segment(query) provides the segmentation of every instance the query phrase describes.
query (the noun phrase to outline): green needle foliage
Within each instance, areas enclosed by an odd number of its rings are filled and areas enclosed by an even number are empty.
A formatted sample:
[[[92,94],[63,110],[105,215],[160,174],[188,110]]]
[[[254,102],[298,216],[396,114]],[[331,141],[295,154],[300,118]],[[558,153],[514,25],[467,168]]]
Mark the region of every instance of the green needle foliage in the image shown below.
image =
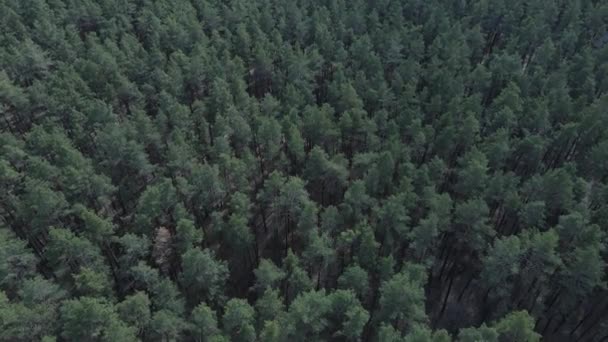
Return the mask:
[[[0,0],[0,341],[100,341],[295,342],[299,341],[388,342],[522,342],[553,341],[596,342],[608,340],[608,2],[600,0],[330,0],[79,0]]]

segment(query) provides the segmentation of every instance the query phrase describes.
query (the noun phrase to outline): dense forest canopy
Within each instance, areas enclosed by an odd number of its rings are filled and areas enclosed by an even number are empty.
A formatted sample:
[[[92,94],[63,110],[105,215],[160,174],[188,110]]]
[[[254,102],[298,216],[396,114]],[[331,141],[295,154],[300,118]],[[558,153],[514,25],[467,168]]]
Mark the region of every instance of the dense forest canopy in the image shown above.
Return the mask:
[[[81,0],[0,0],[0,341],[294,341],[465,342],[608,341],[607,235],[608,225],[608,2],[599,0]]]

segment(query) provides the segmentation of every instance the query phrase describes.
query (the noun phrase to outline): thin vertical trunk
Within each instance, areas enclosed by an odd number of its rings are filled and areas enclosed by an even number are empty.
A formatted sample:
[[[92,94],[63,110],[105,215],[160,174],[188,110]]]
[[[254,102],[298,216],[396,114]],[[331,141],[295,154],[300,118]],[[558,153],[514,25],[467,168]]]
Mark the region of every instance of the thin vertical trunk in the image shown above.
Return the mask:
[[[551,324],[553,320],[554,316],[553,314],[552,316],[550,316],[541,333],[542,336],[545,336],[547,330]]]
[[[528,310],[529,312],[533,312],[534,309],[538,301],[538,297],[540,296],[541,290],[542,287],[540,285],[536,292],[534,296],[532,297],[532,301]]]
[[[579,341],[588,333],[600,322],[604,319],[608,313],[608,306],[607,304],[604,308],[597,316],[593,321],[581,334],[577,339],[576,341]]]
[[[436,325],[442,317],[447,306],[447,303],[450,295],[454,280],[455,276],[451,276],[450,279],[446,293],[446,294],[443,301],[441,309],[435,321],[434,327],[435,326],[436,328]]]
[[[559,298],[561,291],[562,290],[558,290],[555,294],[551,299],[547,307],[544,312],[547,313],[553,306],[557,301],[558,297]]]
[[[476,273],[472,272],[464,287],[461,291],[457,299],[459,303],[461,301],[463,297],[473,280],[475,276],[475,274]]]
[[[448,262],[451,255],[452,249],[450,246],[449,249],[444,259],[441,267],[440,272],[437,278],[439,281],[440,284],[441,282],[441,280],[443,276],[443,274],[445,270],[446,265]]]
[[[567,317],[565,315],[561,315],[562,318],[561,318],[559,322],[556,326],[553,331],[553,335],[554,334],[558,332],[560,328],[562,328],[565,322]]]

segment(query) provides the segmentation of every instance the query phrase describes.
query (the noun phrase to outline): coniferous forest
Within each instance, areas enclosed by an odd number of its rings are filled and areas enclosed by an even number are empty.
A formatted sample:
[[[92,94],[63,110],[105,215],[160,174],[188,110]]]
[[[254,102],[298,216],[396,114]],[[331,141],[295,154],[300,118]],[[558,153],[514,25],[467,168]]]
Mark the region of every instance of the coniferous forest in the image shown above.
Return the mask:
[[[0,0],[0,341],[125,341],[275,342],[290,341],[461,342],[608,341],[608,2],[599,0]]]

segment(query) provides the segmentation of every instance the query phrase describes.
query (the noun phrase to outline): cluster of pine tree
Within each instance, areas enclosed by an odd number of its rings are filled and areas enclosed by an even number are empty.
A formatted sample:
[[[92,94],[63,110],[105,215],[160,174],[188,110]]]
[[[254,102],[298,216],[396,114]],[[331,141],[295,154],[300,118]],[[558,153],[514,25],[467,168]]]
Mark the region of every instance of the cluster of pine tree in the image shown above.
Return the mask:
[[[608,339],[607,239],[608,227],[608,2],[597,0],[0,0],[0,341],[269,341],[487,342],[604,341]]]

